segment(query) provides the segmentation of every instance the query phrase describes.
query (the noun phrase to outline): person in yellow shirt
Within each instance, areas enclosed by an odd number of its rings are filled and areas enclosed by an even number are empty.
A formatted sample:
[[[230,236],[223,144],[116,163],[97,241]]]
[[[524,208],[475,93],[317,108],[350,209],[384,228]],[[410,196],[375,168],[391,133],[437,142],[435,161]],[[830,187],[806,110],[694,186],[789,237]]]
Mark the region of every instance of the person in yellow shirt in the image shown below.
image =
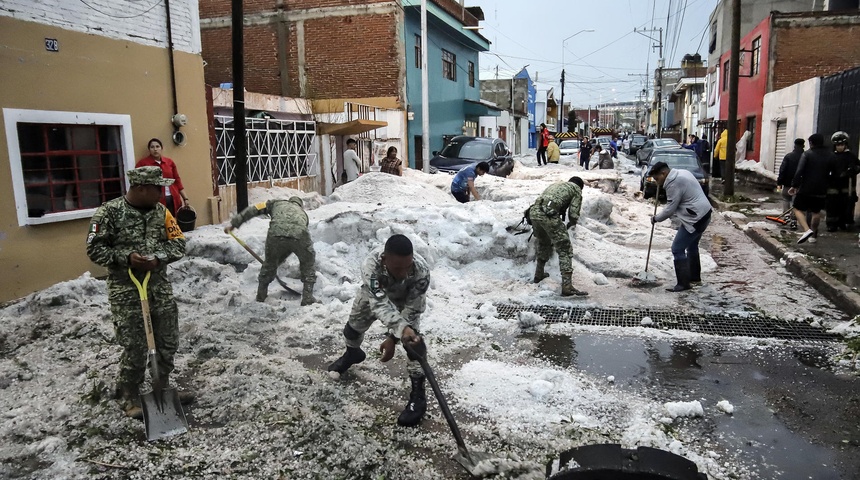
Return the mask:
[[[547,148],[547,159],[549,163],[558,163],[560,156],[560,150],[558,145],[555,141],[555,137],[550,134],[549,141]]]
[[[727,131],[725,128],[721,134],[719,139],[715,145],[714,150],[714,154],[719,161],[715,165],[715,171],[712,176],[715,178],[721,178],[722,174],[725,170],[725,163],[727,155]]]

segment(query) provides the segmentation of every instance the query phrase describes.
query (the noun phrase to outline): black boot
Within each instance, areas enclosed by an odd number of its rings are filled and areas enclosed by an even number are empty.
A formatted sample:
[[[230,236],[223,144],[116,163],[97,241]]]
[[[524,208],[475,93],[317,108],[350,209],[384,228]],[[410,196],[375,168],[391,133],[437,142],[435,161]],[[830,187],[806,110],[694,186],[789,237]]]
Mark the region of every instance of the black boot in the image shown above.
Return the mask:
[[[398,425],[405,426],[415,426],[422,420],[426,411],[425,376],[416,377],[410,376],[412,388],[409,401],[403,411],[399,416],[397,421]]]
[[[340,357],[328,366],[327,370],[342,374],[348,370],[352,365],[360,363],[364,361],[366,357],[365,353],[362,349],[355,347],[347,347],[346,352]]]
[[[690,275],[690,283],[701,283],[701,267],[700,258],[697,251],[696,252],[688,256]]]
[[[683,260],[674,260],[674,267],[676,275],[677,283],[673,288],[667,288],[668,291],[675,292],[679,292],[691,289],[690,280],[691,275],[690,268],[690,264],[688,258]]]

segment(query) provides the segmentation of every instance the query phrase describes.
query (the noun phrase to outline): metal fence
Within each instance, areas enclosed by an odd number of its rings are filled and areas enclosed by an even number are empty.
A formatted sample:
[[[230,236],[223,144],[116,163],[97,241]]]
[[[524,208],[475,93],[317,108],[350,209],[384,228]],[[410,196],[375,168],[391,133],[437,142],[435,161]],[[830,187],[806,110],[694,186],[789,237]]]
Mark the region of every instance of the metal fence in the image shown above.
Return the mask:
[[[860,68],[854,68],[823,78],[821,82],[821,89],[819,106],[817,131],[823,134],[828,141],[830,137],[834,132],[842,130],[849,134],[851,141],[850,146],[856,152],[860,138]]]
[[[248,163],[247,176],[248,182],[257,182],[296,178],[309,175],[315,171],[318,158],[314,150],[315,122],[307,121],[284,120],[268,118],[246,118],[247,158]],[[230,185],[236,183],[233,117],[215,115],[215,128],[217,144],[216,151],[218,170],[218,185]]]

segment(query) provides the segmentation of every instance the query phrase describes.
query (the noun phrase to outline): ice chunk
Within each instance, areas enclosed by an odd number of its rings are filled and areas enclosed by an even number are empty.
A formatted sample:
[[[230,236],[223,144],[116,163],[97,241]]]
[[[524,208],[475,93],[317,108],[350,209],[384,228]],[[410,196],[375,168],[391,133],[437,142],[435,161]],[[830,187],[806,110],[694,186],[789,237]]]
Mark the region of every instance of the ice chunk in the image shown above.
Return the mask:
[[[544,380],[534,380],[529,387],[529,393],[534,397],[539,399],[545,397],[552,390],[554,386],[551,382]]]
[[[717,408],[725,413],[730,415],[733,414],[734,408],[734,407],[731,403],[726,400],[722,400],[717,403]]]
[[[605,275],[601,273],[598,273],[593,276],[593,280],[596,285],[605,285],[609,284],[609,282]]]
[[[667,412],[672,418],[685,417],[702,417],[704,413],[702,405],[699,401],[692,401],[690,402],[668,402],[664,404],[664,406]]]
[[[610,383],[614,383],[615,381],[615,377],[611,375],[606,378],[606,380]]]
[[[519,323],[522,328],[529,328],[537,326],[545,323],[545,319],[540,315],[536,313],[532,312],[525,311],[521,311],[518,315],[518,319]]]
[[[650,317],[646,316],[642,318],[640,322],[640,325],[645,326],[653,325],[654,322],[653,321]]]

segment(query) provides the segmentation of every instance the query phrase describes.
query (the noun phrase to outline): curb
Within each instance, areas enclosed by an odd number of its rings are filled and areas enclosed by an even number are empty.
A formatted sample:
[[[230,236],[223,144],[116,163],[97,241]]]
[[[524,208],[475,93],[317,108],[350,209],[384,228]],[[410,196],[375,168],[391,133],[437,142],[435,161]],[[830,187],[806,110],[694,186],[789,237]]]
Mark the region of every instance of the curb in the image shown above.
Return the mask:
[[[779,260],[783,260],[788,271],[807,282],[815,289],[851,317],[860,315],[860,295],[809,261],[806,256],[787,247],[769,235],[767,231],[759,228],[743,228],[732,219],[724,216],[740,229],[758,245]],[[708,194],[711,204],[720,211],[729,211],[728,205]]]

